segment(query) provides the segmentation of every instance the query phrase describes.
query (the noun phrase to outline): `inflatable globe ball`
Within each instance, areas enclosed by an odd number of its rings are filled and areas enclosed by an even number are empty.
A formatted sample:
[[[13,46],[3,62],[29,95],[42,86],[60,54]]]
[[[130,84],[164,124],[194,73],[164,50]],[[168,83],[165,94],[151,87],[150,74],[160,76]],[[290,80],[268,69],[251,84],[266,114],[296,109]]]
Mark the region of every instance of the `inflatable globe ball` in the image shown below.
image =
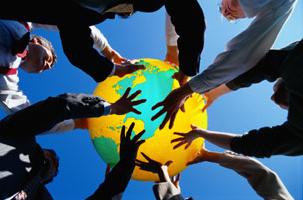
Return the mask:
[[[112,167],[119,161],[119,155],[120,133],[123,124],[128,128],[135,121],[135,127],[132,134],[134,135],[145,129],[146,131],[141,138],[147,140],[141,145],[137,155],[137,159],[146,161],[140,152],[144,152],[149,157],[162,163],[172,160],[173,162],[169,167],[169,174],[172,176],[177,174],[186,168],[186,163],[192,160],[204,144],[203,138],[195,140],[189,148],[185,150],[184,145],[177,149],[173,149],[174,144],[171,144],[171,140],[178,137],[174,132],[187,132],[191,130],[191,124],[195,124],[199,127],[207,129],[207,114],[202,112],[204,104],[202,96],[198,94],[194,94],[185,102],[185,112],[178,111],[173,129],[168,129],[168,124],[160,131],[159,127],[165,115],[161,116],[156,121],[151,121],[152,116],[159,111],[161,107],[153,111],[150,109],[157,103],[161,101],[174,89],[179,87],[178,82],[172,78],[173,74],[177,71],[176,67],[162,61],[154,59],[141,59],[136,61],[146,66],[146,70],[140,70],[134,73],[121,78],[114,76],[108,78],[96,87],[94,94],[101,97],[109,102],[115,102],[122,96],[127,88],[131,86],[131,94],[140,89],[142,92],[136,99],[148,99],[145,103],[134,107],[141,111],[141,115],[130,113],[123,115],[111,115],[88,119],[88,125],[91,138],[96,150],[103,160]],[[134,180],[154,181],[158,181],[158,175],[150,172],[143,171],[136,167],[132,176]]]

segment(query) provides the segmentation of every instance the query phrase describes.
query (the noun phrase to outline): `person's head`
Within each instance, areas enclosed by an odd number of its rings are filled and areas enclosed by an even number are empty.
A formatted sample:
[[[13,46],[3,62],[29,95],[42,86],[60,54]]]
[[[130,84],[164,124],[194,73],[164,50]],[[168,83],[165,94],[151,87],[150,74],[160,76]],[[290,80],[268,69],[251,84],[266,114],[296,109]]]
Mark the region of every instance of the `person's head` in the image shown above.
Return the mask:
[[[24,70],[29,73],[39,73],[52,68],[56,61],[57,57],[55,53],[55,51],[52,45],[49,41],[42,37],[34,35],[31,39],[28,45],[28,52],[26,56],[22,62],[21,67]]]
[[[228,20],[230,21],[235,20],[242,18],[245,18],[245,15],[243,10],[240,5],[239,0],[223,0],[221,1],[220,10],[221,14]]]
[[[272,96],[271,95],[271,100],[272,100],[283,109],[284,109],[288,110],[289,104],[289,94],[287,89],[285,85],[285,83],[282,78],[279,78],[276,82],[273,87],[274,92]]]
[[[59,164],[59,159],[55,151],[51,149],[43,149],[44,157],[44,169],[42,174],[43,182],[44,184],[48,184],[48,183],[52,182],[53,178],[58,174]]]

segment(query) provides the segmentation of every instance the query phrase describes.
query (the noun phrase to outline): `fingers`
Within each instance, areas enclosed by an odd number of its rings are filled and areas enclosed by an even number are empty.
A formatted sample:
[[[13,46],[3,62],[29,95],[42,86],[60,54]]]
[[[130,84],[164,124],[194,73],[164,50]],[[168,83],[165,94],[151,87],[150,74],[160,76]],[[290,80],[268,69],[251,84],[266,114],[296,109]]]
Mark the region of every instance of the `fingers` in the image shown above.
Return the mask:
[[[154,110],[159,107],[163,105],[163,102],[160,102],[156,104],[152,107],[152,110]]]
[[[187,143],[187,142],[183,140],[183,141],[180,142],[173,147],[173,149],[176,149],[183,145]]]
[[[151,119],[153,121],[160,117],[162,114],[166,112],[164,108],[162,108],[159,112],[154,115]]]
[[[125,127],[123,124],[121,131],[120,138],[120,142],[124,141],[125,139]]]
[[[142,100],[132,101],[132,105],[135,106],[146,102],[148,100],[144,99],[140,99]]]
[[[133,67],[129,67],[130,73],[134,72],[138,70],[143,70],[147,68],[143,65],[133,65]]]
[[[176,116],[177,112],[175,112],[175,114],[174,112],[170,118],[169,129],[171,129],[173,127]]]
[[[145,144],[145,140],[141,140],[139,141],[134,145],[136,145],[136,149],[138,149],[144,142]]]
[[[135,125],[135,124],[133,121],[129,128],[126,134],[126,138],[130,140],[131,134],[133,129]]]
[[[138,90],[127,98],[130,100],[132,100],[138,96],[142,91],[140,90]]]
[[[142,131],[136,135],[134,137],[132,140],[132,141],[137,142],[145,132],[145,130]]]
[[[185,149],[187,149],[191,144],[191,142],[190,142],[186,144]]]
[[[138,110],[134,108],[130,108],[132,109],[130,111],[135,113],[139,115],[142,113]]]
[[[139,160],[136,159],[135,161],[135,165],[139,167],[139,168],[143,168],[143,166],[148,164],[149,163]]]
[[[171,143],[174,143],[179,142],[185,140],[184,137],[179,137],[181,138],[178,138],[171,140]]]
[[[141,154],[146,160],[150,162],[153,161],[152,159],[142,152],[141,153]]]
[[[128,87],[122,97],[123,98],[127,98],[127,96],[128,96],[131,89],[132,88]]]
[[[176,135],[184,137],[186,134],[187,133],[174,132],[174,135]]]
[[[169,119],[169,117],[168,113],[167,113],[159,128],[160,130],[164,128]]]

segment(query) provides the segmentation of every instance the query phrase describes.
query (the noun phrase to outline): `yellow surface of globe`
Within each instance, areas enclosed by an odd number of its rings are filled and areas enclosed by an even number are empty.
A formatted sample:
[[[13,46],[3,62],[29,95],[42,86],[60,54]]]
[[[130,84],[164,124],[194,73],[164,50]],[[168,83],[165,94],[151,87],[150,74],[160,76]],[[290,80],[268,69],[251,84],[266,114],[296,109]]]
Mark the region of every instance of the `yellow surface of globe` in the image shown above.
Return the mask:
[[[114,76],[108,78],[103,82],[99,84],[95,90],[94,94],[101,97],[109,102],[115,102],[122,96],[128,87],[132,87],[131,94],[138,90],[143,91],[136,99],[147,99],[146,103],[136,106],[136,109],[140,110],[142,114],[129,113],[125,115],[111,115],[88,119],[88,124],[90,135],[96,150],[103,160],[112,167],[119,161],[120,132],[123,125],[128,128],[133,121],[136,125],[133,131],[133,135],[145,129],[146,131],[142,137],[146,142],[141,145],[136,159],[146,161],[140,152],[144,152],[148,156],[153,159],[162,163],[165,163],[170,160],[174,162],[169,167],[169,174],[172,176],[177,174],[186,168],[186,163],[192,160],[204,144],[203,139],[196,139],[187,150],[183,146],[174,150],[170,140],[179,137],[173,132],[187,132],[191,130],[191,124],[195,124],[199,127],[207,129],[207,113],[202,111],[204,104],[202,96],[198,94],[194,94],[185,102],[185,112],[178,111],[173,129],[168,129],[168,124],[161,130],[158,129],[165,115],[161,116],[156,121],[151,121],[152,116],[156,114],[161,108],[161,107],[153,111],[151,109],[155,104],[161,101],[174,89],[179,87],[178,82],[171,77],[178,70],[174,66],[159,60],[146,58],[137,60],[137,64],[145,64],[146,70],[141,70],[121,78]],[[134,180],[154,181],[158,180],[158,175],[150,172],[143,171],[136,167],[132,176]]]

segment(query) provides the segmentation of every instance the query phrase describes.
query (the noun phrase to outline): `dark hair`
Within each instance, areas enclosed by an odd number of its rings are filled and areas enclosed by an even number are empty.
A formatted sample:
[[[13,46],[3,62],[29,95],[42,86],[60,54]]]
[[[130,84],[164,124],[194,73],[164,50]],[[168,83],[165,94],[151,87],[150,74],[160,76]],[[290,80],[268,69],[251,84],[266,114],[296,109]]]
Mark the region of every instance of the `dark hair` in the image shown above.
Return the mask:
[[[31,35],[31,40],[35,38],[36,40],[37,38],[38,43],[44,47],[51,51],[52,56],[53,60],[52,58],[51,68],[57,61],[57,56],[54,48],[51,42],[43,37],[36,35]]]

